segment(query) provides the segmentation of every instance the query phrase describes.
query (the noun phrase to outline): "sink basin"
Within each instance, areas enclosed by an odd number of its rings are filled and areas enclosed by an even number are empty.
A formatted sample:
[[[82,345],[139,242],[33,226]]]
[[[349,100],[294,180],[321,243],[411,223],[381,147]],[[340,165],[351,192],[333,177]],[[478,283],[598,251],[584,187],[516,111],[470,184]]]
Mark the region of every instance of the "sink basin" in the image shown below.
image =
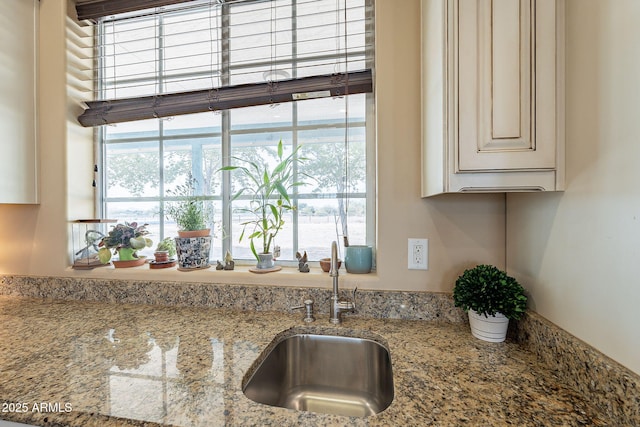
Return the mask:
[[[365,417],[381,412],[391,404],[394,396],[392,369],[389,351],[386,347],[375,341],[368,339],[330,335],[296,334],[278,340],[275,346],[271,345],[266,350],[271,349],[254,371],[249,373],[243,387],[244,394],[255,402],[292,409],[339,415]]]

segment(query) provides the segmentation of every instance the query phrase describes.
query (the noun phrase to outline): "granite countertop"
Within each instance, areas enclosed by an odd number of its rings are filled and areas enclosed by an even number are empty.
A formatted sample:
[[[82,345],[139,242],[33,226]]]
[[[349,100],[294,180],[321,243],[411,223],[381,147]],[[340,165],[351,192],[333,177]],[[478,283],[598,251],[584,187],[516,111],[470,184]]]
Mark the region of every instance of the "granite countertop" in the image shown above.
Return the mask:
[[[466,324],[419,320],[375,319],[347,315],[342,326],[331,326],[326,315],[320,314],[316,323],[304,324],[301,313],[247,312],[225,309],[47,300],[0,295],[0,419],[40,425],[103,426],[139,425],[212,426],[346,426],[461,426],[539,426],[606,425],[605,418],[586,403],[579,393],[566,387],[532,354],[510,341],[498,344],[486,343],[472,337]],[[392,360],[396,395],[391,406],[379,414],[365,418],[354,418],[285,409],[258,404],[245,397],[241,389],[243,378],[254,361],[278,334],[291,328],[310,332],[358,335],[375,334],[388,343]]]

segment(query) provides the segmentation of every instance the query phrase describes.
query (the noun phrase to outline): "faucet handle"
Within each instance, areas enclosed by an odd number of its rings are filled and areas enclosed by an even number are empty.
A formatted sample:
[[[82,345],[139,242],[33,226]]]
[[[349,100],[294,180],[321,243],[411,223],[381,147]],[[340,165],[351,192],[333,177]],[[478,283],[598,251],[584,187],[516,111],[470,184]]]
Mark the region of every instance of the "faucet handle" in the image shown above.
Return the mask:
[[[358,288],[356,286],[353,291],[352,298],[353,308],[355,311],[357,307],[356,300],[356,293]]]

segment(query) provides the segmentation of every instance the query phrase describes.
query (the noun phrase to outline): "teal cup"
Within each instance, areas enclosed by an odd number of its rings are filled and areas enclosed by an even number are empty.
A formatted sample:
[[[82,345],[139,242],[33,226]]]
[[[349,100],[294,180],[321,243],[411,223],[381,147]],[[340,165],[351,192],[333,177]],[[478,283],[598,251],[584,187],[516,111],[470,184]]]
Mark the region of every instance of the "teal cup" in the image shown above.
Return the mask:
[[[345,266],[348,273],[363,274],[369,273],[372,268],[372,247],[363,245],[353,245],[345,248]]]

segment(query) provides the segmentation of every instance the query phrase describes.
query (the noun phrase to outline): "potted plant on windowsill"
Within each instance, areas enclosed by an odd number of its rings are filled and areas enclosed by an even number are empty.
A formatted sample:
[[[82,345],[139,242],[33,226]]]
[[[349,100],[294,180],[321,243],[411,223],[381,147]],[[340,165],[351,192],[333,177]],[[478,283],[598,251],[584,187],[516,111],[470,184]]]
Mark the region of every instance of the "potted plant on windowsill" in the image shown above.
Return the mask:
[[[185,238],[192,237],[202,237],[207,236],[211,233],[208,225],[211,221],[213,217],[213,213],[212,208],[204,196],[196,194],[196,180],[190,176],[185,184],[177,185],[175,189],[167,191],[168,195],[178,199],[174,201],[168,202],[166,206],[166,217],[174,220],[178,226],[178,235]]]
[[[162,259],[158,259],[158,257],[167,259],[163,261],[168,261],[176,256],[176,251],[175,240],[170,237],[166,237],[158,243],[154,252],[155,257],[157,262],[164,260]]]
[[[158,243],[155,249],[154,254],[155,259],[149,262],[150,269],[155,269],[168,268],[172,267],[176,265],[176,244],[174,239],[170,237],[166,237]]]
[[[101,262],[105,264],[110,261],[112,253],[118,255],[119,259],[112,262],[116,268],[131,267],[144,264],[147,258],[143,256],[138,256],[137,251],[144,248],[152,246],[152,240],[145,237],[149,233],[146,227],[149,224],[138,225],[136,221],[131,223],[125,222],[122,224],[118,224],[109,231],[107,236],[103,237],[99,245],[100,249],[98,255]]]
[[[166,208],[166,216],[176,222],[178,226],[178,236],[175,241],[178,258],[178,269],[185,271],[208,268],[210,267],[209,258],[212,237],[208,225],[213,220],[213,209],[210,202],[204,196],[196,194],[197,182],[191,175],[185,184],[178,185],[174,190],[167,192],[171,196],[175,196],[177,200],[168,202]]]
[[[476,267],[464,271],[462,275],[458,277],[454,286],[453,295],[455,306],[468,311],[470,325],[472,334],[477,338],[492,342],[500,342],[505,341],[509,319],[518,320],[526,310],[527,298],[522,287],[516,280],[494,266],[490,265],[477,265]]]
[[[298,156],[301,146],[296,147],[288,156],[284,156],[283,143],[281,139],[277,146],[277,163],[271,170],[267,164],[261,164],[235,157],[232,159],[245,164],[228,166],[220,169],[226,171],[240,171],[247,179],[250,185],[241,189],[231,199],[236,200],[245,192],[251,193],[250,207],[239,210],[250,215],[252,218],[242,223],[243,229],[239,239],[241,241],[247,237],[250,241],[250,249],[258,262],[256,266],[256,270],[273,270],[275,266],[271,250],[275,238],[285,224],[284,217],[285,213],[296,208],[291,202],[290,191],[296,187],[304,184],[304,182],[293,182],[294,167],[307,159]]]

